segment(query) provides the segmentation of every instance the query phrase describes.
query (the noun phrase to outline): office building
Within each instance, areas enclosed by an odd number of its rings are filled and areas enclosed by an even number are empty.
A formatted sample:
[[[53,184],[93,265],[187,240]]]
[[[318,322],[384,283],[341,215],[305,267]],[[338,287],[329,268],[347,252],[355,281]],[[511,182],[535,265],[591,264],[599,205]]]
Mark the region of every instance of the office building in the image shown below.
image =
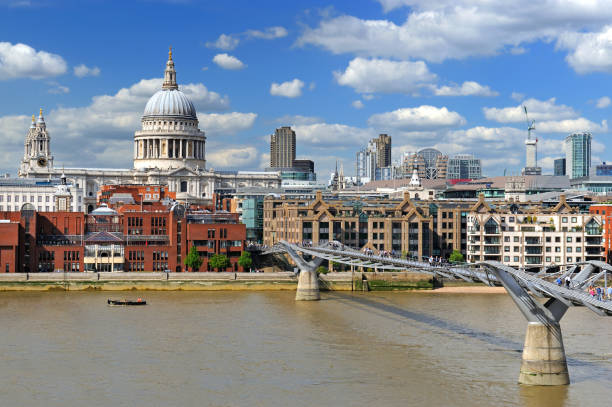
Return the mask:
[[[482,178],[482,173],[481,160],[476,158],[472,155],[457,155],[448,159],[447,179],[452,180],[458,179],[463,180],[470,180]]]
[[[612,165],[610,164],[606,164],[606,162],[602,162],[604,163],[595,166],[595,175],[598,176],[612,176]]]
[[[589,133],[575,133],[566,137],[564,144],[566,156],[566,173],[570,179],[585,177],[590,176],[591,158],[591,143],[592,135]]]
[[[392,150],[391,143],[391,137],[386,134],[380,134],[377,138],[372,140],[375,142],[377,154],[377,167],[381,168],[384,167],[390,167],[391,165]]]
[[[242,271],[237,262],[245,246],[246,225],[239,223],[237,213],[190,210],[181,205],[167,206],[156,203],[141,210],[141,205],[126,204],[115,210],[104,204],[87,214],[80,212],[38,212],[27,202],[20,211],[0,212],[0,272],[43,272],[64,271],[69,272],[178,271],[188,271],[184,264],[189,249],[195,246],[203,262],[198,271],[213,271],[208,262],[213,254],[222,254],[228,257],[230,265],[224,271]]]
[[[271,135],[270,148],[270,167],[275,168],[293,168],[296,155],[296,133],[289,127],[285,126],[276,129],[274,134]]]
[[[564,158],[559,158],[554,160],[554,175],[557,176],[565,176],[566,174],[566,159]]]
[[[466,228],[466,214],[472,204],[460,202],[411,201],[409,192],[405,192],[403,199],[365,198],[356,199],[348,197],[325,197],[318,191],[315,196],[291,198],[285,197],[265,197],[264,202],[264,244],[271,246],[282,240],[294,243],[311,242],[315,245],[334,240],[353,248],[361,249],[365,247],[375,250],[395,251],[398,255],[403,253],[413,257],[436,256],[448,257],[454,249],[465,253],[466,243],[462,230]]]

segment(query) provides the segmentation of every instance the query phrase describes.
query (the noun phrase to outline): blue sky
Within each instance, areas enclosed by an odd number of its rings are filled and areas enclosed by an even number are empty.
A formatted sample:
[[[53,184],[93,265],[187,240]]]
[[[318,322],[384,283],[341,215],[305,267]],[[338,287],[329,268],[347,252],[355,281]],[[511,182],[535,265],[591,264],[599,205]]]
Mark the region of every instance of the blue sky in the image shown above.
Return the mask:
[[[553,159],[563,156],[562,139],[572,131],[590,131],[593,135],[593,163],[608,160],[612,143],[607,122],[611,106],[612,33],[612,1],[545,0],[541,1],[418,0],[302,1],[72,1],[0,0],[0,170],[15,174],[23,153],[23,141],[32,114],[44,107],[56,165],[131,168],[132,138],[148,97],[160,87],[169,45],[173,46],[178,82],[199,110],[200,128],[206,132],[208,168],[261,169],[268,163],[269,134],[282,125],[292,125],[297,133],[297,157],[313,159],[322,180],[339,159],[348,175],[354,172],[355,152],[383,131],[393,137],[393,157],[425,147],[435,147],[449,155],[471,153],[482,159],[486,176],[519,172],[524,165],[525,120],[520,107],[525,104],[536,123],[540,165],[550,174]]]

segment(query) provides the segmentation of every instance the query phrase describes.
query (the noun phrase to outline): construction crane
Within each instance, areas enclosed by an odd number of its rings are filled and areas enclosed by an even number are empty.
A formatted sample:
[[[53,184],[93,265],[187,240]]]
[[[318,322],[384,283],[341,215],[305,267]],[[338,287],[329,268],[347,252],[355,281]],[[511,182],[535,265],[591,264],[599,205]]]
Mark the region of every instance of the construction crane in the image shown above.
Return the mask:
[[[527,109],[525,105],[523,105],[523,109],[526,117],[527,126],[528,134],[528,140],[532,139],[531,138],[531,131],[534,130],[535,130],[535,120],[532,120],[530,123],[529,119]]]

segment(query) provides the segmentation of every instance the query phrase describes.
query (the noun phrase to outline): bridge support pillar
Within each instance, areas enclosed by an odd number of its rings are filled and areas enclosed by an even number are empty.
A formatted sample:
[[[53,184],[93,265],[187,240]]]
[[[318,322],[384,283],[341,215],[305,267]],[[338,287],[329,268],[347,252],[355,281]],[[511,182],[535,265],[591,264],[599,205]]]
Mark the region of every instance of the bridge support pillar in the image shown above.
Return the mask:
[[[570,383],[562,337],[560,326],[558,323],[546,324],[539,322],[529,322],[526,333],[519,379],[519,384],[536,385],[566,385]]]
[[[318,277],[316,270],[302,270],[299,275],[295,300],[298,301],[313,301],[320,300],[320,295]]]

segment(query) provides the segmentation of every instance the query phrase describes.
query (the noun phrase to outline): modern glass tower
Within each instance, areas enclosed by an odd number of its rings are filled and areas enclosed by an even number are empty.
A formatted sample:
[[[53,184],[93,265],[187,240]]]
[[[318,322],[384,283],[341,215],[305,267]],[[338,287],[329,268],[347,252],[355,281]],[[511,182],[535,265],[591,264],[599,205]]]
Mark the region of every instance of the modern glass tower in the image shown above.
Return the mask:
[[[570,179],[584,177],[588,177],[591,164],[591,143],[592,135],[589,133],[573,133],[566,137],[565,142],[566,164],[566,173]]]

